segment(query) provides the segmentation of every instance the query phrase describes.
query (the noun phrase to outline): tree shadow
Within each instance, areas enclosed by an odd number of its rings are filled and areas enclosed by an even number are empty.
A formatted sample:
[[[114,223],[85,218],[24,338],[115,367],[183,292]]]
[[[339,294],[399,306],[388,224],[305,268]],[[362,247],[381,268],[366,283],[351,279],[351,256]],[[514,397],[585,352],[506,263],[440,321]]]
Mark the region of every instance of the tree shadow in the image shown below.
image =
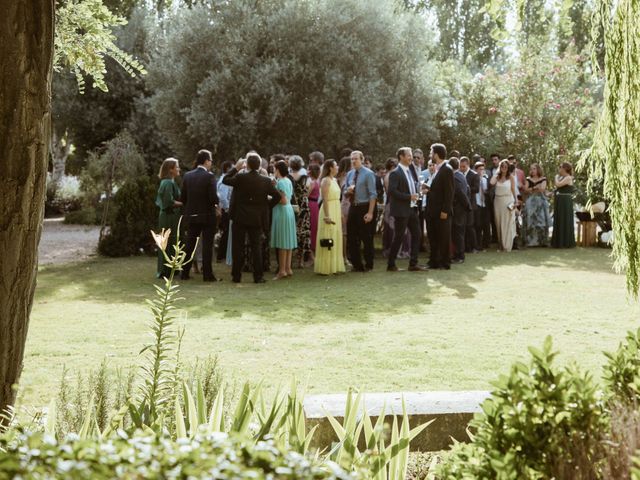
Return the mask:
[[[569,250],[529,249],[524,251],[508,253],[490,252],[468,255],[466,263],[452,266],[451,271],[407,272],[386,272],[386,261],[380,256],[376,257],[374,270],[367,273],[348,273],[328,277],[315,275],[311,269],[295,270],[292,278],[255,285],[250,274],[245,273],[241,285],[230,282],[230,271],[226,265],[216,264],[213,271],[225,281],[213,284],[203,283],[198,275],[188,282],[179,281],[182,300],[178,305],[188,316],[199,317],[216,316],[228,319],[253,322],[257,319],[273,323],[283,322],[304,324],[321,321],[329,323],[352,322],[370,322],[374,317],[419,314],[438,296],[451,295],[464,300],[472,300],[479,294],[478,287],[484,280],[489,271],[504,266],[524,265],[537,267],[606,272],[612,272],[611,260],[607,257],[608,251],[600,249],[575,249]],[[134,257],[119,259],[98,258],[76,264],[42,267],[39,272],[36,302],[70,300],[142,305],[144,300],[154,294],[152,283],[160,284],[154,277],[155,257]],[[399,268],[406,268],[407,260],[398,260]],[[423,254],[419,261],[427,262]]]

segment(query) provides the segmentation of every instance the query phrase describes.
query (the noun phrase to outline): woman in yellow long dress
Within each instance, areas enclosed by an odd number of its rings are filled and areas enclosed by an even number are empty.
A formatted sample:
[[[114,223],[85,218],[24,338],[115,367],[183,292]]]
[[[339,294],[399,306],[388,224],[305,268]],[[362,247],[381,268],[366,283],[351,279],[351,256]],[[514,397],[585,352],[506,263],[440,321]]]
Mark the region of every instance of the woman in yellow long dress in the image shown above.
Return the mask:
[[[335,160],[327,160],[323,165],[321,177],[321,191],[322,203],[320,211],[316,241],[316,254],[314,266],[315,273],[326,275],[345,272],[345,266],[343,256],[343,243],[340,196],[340,188],[335,178],[338,171],[338,166]],[[322,245],[330,238],[334,243],[330,248]]]

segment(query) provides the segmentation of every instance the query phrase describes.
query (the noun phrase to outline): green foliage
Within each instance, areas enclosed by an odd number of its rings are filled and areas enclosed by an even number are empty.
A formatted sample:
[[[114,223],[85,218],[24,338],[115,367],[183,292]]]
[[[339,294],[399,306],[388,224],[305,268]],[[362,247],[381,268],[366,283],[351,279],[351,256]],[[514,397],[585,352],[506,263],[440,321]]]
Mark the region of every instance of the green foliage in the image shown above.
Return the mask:
[[[559,58],[543,53],[528,56],[515,63],[503,74],[490,68],[474,76],[454,63],[444,64],[438,83],[439,88],[448,102],[439,117],[442,139],[446,145],[469,154],[477,152],[486,155],[496,151],[504,157],[510,154],[516,155],[525,165],[536,162],[542,165],[547,175],[552,176],[561,160],[576,162],[580,152],[589,146],[591,131],[590,125],[596,116],[594,96],[595,85],[581,83],[579,79],[583,70],[581,57],[570,52]]]
[[[241,436],[230,436],[218,433],[198,434],[192,442],[172,441],[161,435],[156,435],[151,432],[139,432],[129,435],[122,431],[104,440],[94,439],[79,440],[72,438],[59,442],[42,433],[14,433],[0,437],[0,480],[22,478],[26,480],[42,478],[63,478],[71,480],[94,480],[118,478],[127,479],[150,478],[236,479],[324,479],[343,480],[359,478],[344,471],[331,462],[315,461],[279,446],[273,441],[268,439],[257,442],[248,441]]]
[[[591,183],[604,178],[604,193],[609,200],[614,234],[613,254],[617,271],[626,271],[628,291],[637,297],[640,287],[640,172],[637,167],[640,162],[640,98],[640,36],[636,30],[640,17],[640,5],[638,1],[624,0],[615,3],[608,0],[597,0],[596,13],[592,27],[594,52],[592,63],[597,66],[597,48],[603,41],[605,54],[604,65],[605,86],[604,91],[604,107],[598,122],[589,156],[584,156],[584,164],[589,170]]]
[[[78,92],[77,82],[74,76],[64,69],[53,74],[52,102],[53,125],[60,138],[66,133],[73,143],[75,148],[73,156],[67,161],[68,170],[79,170],[84,164],[89,153],[114,137],[123,129],[127,129],[141,148],[145,161],[148,173],[155,173],[162,159],[167,156],[168,149],[165,140],[159,132],[154,119],[150,114],[147,98],[149,94],[146,85],[144,76],[131,76],[111,58],[106,58],[104,80],[108,90],[88,89],[83,93]],[[113,28],[114,41],[121,50],[128,52],[146,64],[154,44],[156,22],[154,14],[143,8],[137,8],[131,12],[129,20],[126,24]]]
[[[126,181],[122,187],[117,191],[113,199],[114,216],[108,233],[100,239],[98,246],[99,253],[103,255],[117,257],[140,254],[142,252],[150,254],[154,251],[154,247],[149,237],[149,230],[156,224],[157,210],[154,201],[157,188],[157,184],[144,176]]]
[[[126,129],[104,144],[101,148],[90,153],[85,167],[80,175],[82,188],[86,206],[98,206],[101,199],[111,195],[127,181],[136,179],[146,175],[145,163],[139,148],[130,133]]]
[[[141,64],[130,55],[118,48],[114,42],[115,38],[111,28],[127,23],[125,19],[110,12],[108,8],[104,6],[101,0],[64,0],[57,6],[55,33],[55,48],[54,65],[59,69],[64,67],[69,69],[75,74],[81,92],[84,88],[84,75],[90,76],[93,80],[93,86],[103,91],[107,90],[104,74],[105,70],[105,57],[109,57],[115,60],[129,75],[133,76],[146,73]]]
[[[65,213],[64,222],[66,224],[91,225],[99,225],[101,221],[100,214],[99,216],[94,207],[88,206],[77,210]]]
[[[386,434],[384,421],[386,412],[384,407],[380,413],[374,426],[365,405],[362,393],[357,394],[354,399],[351,389],[347,395],[344,417],[342,425],[329,413],[327,416],[339,440],[333,447],[327,456],[348,470],[356,470],[360,469],[369,472],[370,477],[379,480],[404,480],[407,474],[409,459],[409,449],[411,441],[434,421],[428,422],[411,429],[403,398],[402,409],[401,427],[398,426],[398,418],[394,414],[391,429],[390,439]],[[359,444],[362,440],[365,447],[364,451],[360,451]]]
[[[433,71],[428,62],[431,35],[423,19],[407,12],[397,12],[392,3],[385,0],[362,2],[358,0],[322,0],[315,2],[284,0],[258,1],[217,2],[214,7],[203,6],[180,12],[166,21],[167,33],[165,42],[160,43],[149,67],[148,85],[154,92],[151,103],[158,125],[182,159],[192,159],[198,148],[210,148],[221,158],[234,158],[252,147],[262,152],[320,150],[337,153],[345,144],[366,148],[373,155],[394,151],[399,144],[418,144],[437,135],[430,106],[437,103],[431,87]]]
[[[82,199],[79,177],[68,175],[63,175],[59,180],[57,184],[53,182],[48,174],[46,188],[46,211],[48,214],[55,213],[66,213],[76,210],[80,207]]]
[[[608,418],[603,400],[590,375],[579,371],[576,367],[559,370],[553,366],[554,353],[548,336],[542,350],[530,347],[532,358],[530,364],[516,363],[508,376],[501,375],[490,398],[482,404],[482,414],[477,414],[470,426],[475,430],[472,444],[455,446],[450,456],[439,470],[443,479],[465,478],[532,479],[555,478],[590,479],[599,477],[599,462],[603,457],[602,441],[608,429]]]
[[[604,352],[608,360],[604,367],[604,379],[609,391],[614,399],[623,403],[637,405],[640,400],[640,329],[635,332],[628,332],[625,342],[620,344],[616,352],[612,353]]]

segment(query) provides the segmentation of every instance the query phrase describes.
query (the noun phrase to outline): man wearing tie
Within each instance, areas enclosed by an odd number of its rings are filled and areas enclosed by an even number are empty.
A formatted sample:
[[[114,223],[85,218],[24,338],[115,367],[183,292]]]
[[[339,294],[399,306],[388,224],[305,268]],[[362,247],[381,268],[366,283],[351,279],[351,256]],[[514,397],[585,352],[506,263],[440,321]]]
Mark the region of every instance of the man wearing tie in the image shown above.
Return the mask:
[[[409,228],[411,240],[409,271],[422,271],[426,269],[418,266],[418,258],[421,236],[418,206],[419,195],[418,190],[418,176],[412,163],[412,148],[404,147],[397,150],[398,167],[390,173],[388,185],[388,197],[390,205],[390,215],[394,217],[394,235],[389,252],[387,270],[393,272],[398,271],[395,261],[404,238],[405,230]]]

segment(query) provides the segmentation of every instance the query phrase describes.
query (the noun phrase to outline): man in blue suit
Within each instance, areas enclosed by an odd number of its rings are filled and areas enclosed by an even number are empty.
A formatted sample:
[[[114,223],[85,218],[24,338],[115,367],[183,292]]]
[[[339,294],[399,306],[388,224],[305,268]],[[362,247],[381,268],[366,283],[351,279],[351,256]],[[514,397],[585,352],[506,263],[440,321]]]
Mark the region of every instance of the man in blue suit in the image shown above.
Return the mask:
[[[423,267],[418,266],[418,259],[421,237],[418,203],[420,195],[420,185],[418,175],[412,162],[412,148],[404,147],[397,150],[398,167],[390,173],[388,185],[388,199],[390,206],[390,214],[394,219],[394,234],[389,253],[387,271],[398,271],[395,261],[403,240],[406,229],[409,228],[411,236],[411,243],[409,271],[424,271]]]

